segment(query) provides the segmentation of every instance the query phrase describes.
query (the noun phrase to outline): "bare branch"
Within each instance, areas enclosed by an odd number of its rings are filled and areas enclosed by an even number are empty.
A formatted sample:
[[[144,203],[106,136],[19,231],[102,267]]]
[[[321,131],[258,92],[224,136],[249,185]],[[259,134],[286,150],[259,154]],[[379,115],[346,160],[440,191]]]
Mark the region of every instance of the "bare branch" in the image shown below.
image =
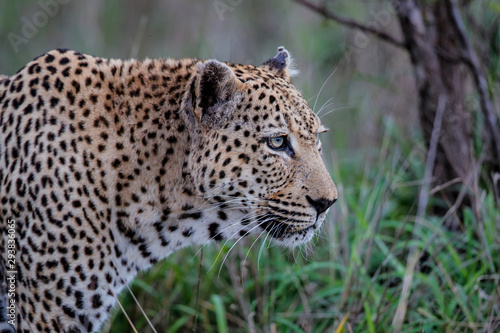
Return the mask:
[[[373,35],[376,37],[397,47],[405,48],[405,44],[401,41],[390,35],[371,26],[366,25],[341,16],[337,15],[333,13],[324,6],[317,5],[307,0],[294,0],[298,3],[318,13],[326,18],[331,19],[342,25],[352,28],[358,29],[362,31]]]
[[[442,95],[439,98],[428,151],[425,165],[424,180],[421,188],[419,192],[416,220],[412,233],[412,239],[418,238],[422,227],[419,222],[425,215],[429,199],[429,185],[432,178],[441,130],[444,113],[446,109],[447,100],[446,96]],[[407,312],[408,300],[410,296],[412,284],[416,266],[420,258],[421,253],[416,246],[411,246],[408,256],[406,270],[403,280],[403,285],[400,299],[393,320],[394,333],[398,333],[402,331],[404,320]]]
[[[417,217],[423,218],[426,212],[429,199],[429,189],[435,163],[440,135],[441,131],[444,113],[446,109],[447,97],[441,94],[438,101],[438,105],[434,122],[425,165],[424,176],[424,181],[419,192],[419,198],[417,210]]]
[[[472,47],[466,34],[465,27],[463,22],[455,0],[447,0],[446,2],[449,15],[464,50],[466,58],[470,61],[465,61],[472,73],[480,99],[480,103],[482,111],[485,117],[487,126],[496,163],[497,168],[500,167],[500,138],[496,114],[488,92],[487,83],[485,77],[479,64],[478,58]]]

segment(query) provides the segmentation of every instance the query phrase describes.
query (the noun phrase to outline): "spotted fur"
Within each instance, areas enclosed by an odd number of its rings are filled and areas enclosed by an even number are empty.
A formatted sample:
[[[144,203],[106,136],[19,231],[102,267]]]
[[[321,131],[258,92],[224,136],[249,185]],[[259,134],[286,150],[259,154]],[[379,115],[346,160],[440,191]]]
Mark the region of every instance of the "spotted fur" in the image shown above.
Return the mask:
[[[8,220],[16,220],[18,286],[17,332],[92,332],[98,330],[115,304],[115,297],[137,274],[181,247],[266,232],[280,244],[293,246],[309,241],[323,222],[327,209],[337,199],[337,190],[322,161],[317,134],[323,130],[319,120],[289,80],[289,53],[281,47],[276,56],[259,67],[193,59],[129,61],[103,59],[66,50],[50,51],[29,63],[12,77],[0,77],[0,244],[3,262]]]

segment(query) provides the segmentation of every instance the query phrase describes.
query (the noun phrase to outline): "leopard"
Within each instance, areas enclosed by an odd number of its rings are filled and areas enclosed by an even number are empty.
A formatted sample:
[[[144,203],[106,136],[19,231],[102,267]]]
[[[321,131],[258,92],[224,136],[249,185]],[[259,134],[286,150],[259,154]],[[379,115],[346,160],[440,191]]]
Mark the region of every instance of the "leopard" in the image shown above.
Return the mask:
[[[289,248],[308,243],[324,223],[326,214],[339,195],[324,162],[319,134],[327,130],[292,82],[293,66],[290,53],[280,46],[276,55],[258,66],[192,58],[127,60],[101,58],[66,49],[52,50],[34,59],[13,75],[0,77],[0,265],[4,284],[3,305],[15,304],[14,319],[10,313],[0,315],[14,332],[96,332],[107,321],[120,293],[138,274],[183,247],[265,234],[277,244]],[[6,279],[15,276],[15,297],[5,295]]]

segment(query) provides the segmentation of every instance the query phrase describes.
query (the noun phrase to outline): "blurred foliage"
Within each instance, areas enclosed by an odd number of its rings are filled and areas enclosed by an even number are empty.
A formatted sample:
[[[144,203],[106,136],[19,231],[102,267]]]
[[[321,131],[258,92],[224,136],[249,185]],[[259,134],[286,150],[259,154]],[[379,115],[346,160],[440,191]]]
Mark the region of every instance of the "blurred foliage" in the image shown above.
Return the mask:
[[[481,193],[480,213],[468,210],[460,220],[460,233],[442,227],[440,217],[431,216],[415,221],[416,202],[425,164],[425,151],[420,135],[416,110],[418,106],[412,70],[407,53],[369,37],[363,48],[354,47],[359,33],[328,21],[288,0],[268,1],[263,0],[167,1],[154,0],[62,1],[47,14],[44,3],[59,3],[55,0],[1,0],[0,5],[0,74],[12,74],[31,59],[53,48],[68,48],[104,57],[126,58],[183,57],[213,58],[240,63],[259,64],[274,55],[277,47],[283,44],[291,52],[301,73],[293,81],[331,131],[322,136],[325,158],[340,192],[340,197],[324,230],[313,244],[294,250],[278,249],[266,240],[245,239],[236,245],[232,242],[179,251],[133,281],[131,288],[158,332],[188,332],[196,327],[198,332],[333,332],[388,332],[400,297],[409,243],[416,245],[423,255],[414,279],[404,332],[486,332],[500,329],[499,298],[500,217],[493,193]],[[476,0],[468,2],[466,14],[470,33],[492,32],[488,45],[476,45],[488,74],[490,92],[498,106],[500,65],[499,1]],[[327,3],[333,11],[362,22],[370,22],[378,11],[391,9],[387,1],[368,2],[340,0]],[[129,291],[125,291],[119,299],[139,332],[151,331]],[[121,310],[117,306],[104,332],[132,332]],[[468,106],[474,117],[480,117],[477,99],[471,88]],[[397,18],[390,15],[386,30],[399,36]],[[26,35],[29,24],[39,23],[44,13],[49,18]],[[12,44],[14,34],[23,38],[23,43]],[[413,226],[420,223],[420,233],[412,236]],[[481,139],[479,135],[475,141],[476,150],[481,151]]]

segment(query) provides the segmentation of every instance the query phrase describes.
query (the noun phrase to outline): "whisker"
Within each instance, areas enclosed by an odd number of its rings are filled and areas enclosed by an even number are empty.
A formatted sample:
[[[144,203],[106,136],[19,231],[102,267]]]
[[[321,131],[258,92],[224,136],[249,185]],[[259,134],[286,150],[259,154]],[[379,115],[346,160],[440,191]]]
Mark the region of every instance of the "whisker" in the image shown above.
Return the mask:
[[[260,259],[262,251],[263,248],[268,237],[273,233],[273,237],[274,237],[279,228],[282,227],[283,223],[287,224],[293,217],[296,214],[294,213],[293,212],[292,216],[288,217],[285,221],[277,223],[267,234],[265,238],[262,242],[262,244],[259,250],[258,256],[257,265],[258,270],[260,270]],[[269,241],[267,249],[269,249],[269,247],[272,243],[273,242]],[[285,230],[286,233],[286,231],[289,227],[289,225],[288,225]]]
[[[225,255],[221,264],[220,267],[220,268],[218,273],[220,277],[220,275],[222,268],[232,249],[236,246],[239,241],[244,238],[244,236],[240,236],[242,237],[238,238],[228,251],[226,255]],[[260,224],[258,224],[258,225],[251,229],[250,231],[251,231],[260,226]],[[242,230],[241,228],[240,232]]]
[[[266,230],[263,230],[259,235],[252,243],[252,244],[248,250],[244,260],[243,263],[244,266],[246,262],[246,261],[251,250],[255,244],[262,235],[266,233]],[[269,219],[264,221],[263,220],[262,224],[272,220],[273,219]]]
[[[128,290],[130,295],[131,295],[134,300],[136,304],[139,308],[141,312],[145,318],[148,324],[154,333],[158,333],[157,332],[155,328],[151,322],[149,318],[145,312],[139,301],[138,301],[136,297],[127,283],[125,285]]]
[[[229,225],[220,231],[215,235],[209,239],[206,243],[202,245],[194,255],[192,259],[193,260],[200,251],[218,236],[222,234],[225,231],[238,224],[247,217],[253,213],[254,212],[251,212],[245,215],[236,222]],[[267,212],[255,216],[255,221],[250,222],[247,226],[252,224],[258,221],[258,219],[267,215],[268,214]],[[229,237],[223,245],[224,247],[231,238],[233,236],[238,232],[241,230],[241,229]],[[267,207],[262,207],[265,208]]]
[[[260,259],[262,251],[263,248],[266,242],[268,237],[270,236],[270,232],[268,232],[266,236],[262,242],[261,246],[258,253],[257,268],[258,272],[260,269]],[[277,227],[278,226],[274,226],[273,229]],[[270,241],[269,244],[271,243]]]
[[[231,237],[235,236],[237,234],[246,227],[255,223],[257,224],[257,225],[248,231],[250,232],[252,231],[260,225],[259,220],[259,219],[264,218],[267,214],[266,212],[266,214],[261,216],[253,221],[247,225],[242,227],[230,236],[221,247],[218,254],[214,260],[213,264],[212,265],[209,270],[209,271],[213,268],[216,263],[217,260],[220,256],[224,247],[231,239]],[[243,238],[243,236],[239,238]]]
[[[343,106],[345,107],[340,107],[332,109],[320,116],[320,118],[322,118],[335,111],[337,111],[343,109],[349,109],[352,107]]]
[[[322,91],[324,87],[329,80],[336,71],[338,69],[339,65],[337,65],[332,72],[325,81],[322,85],[316,97],[316,99],[313,108],[313,112],[314,112],[317,102]]]
[[[333,96],[331,99],[330,97],[316,113],[319,117],[321,113],[326,107],[327,107],[335,103],[331,102],[333,100]]]

